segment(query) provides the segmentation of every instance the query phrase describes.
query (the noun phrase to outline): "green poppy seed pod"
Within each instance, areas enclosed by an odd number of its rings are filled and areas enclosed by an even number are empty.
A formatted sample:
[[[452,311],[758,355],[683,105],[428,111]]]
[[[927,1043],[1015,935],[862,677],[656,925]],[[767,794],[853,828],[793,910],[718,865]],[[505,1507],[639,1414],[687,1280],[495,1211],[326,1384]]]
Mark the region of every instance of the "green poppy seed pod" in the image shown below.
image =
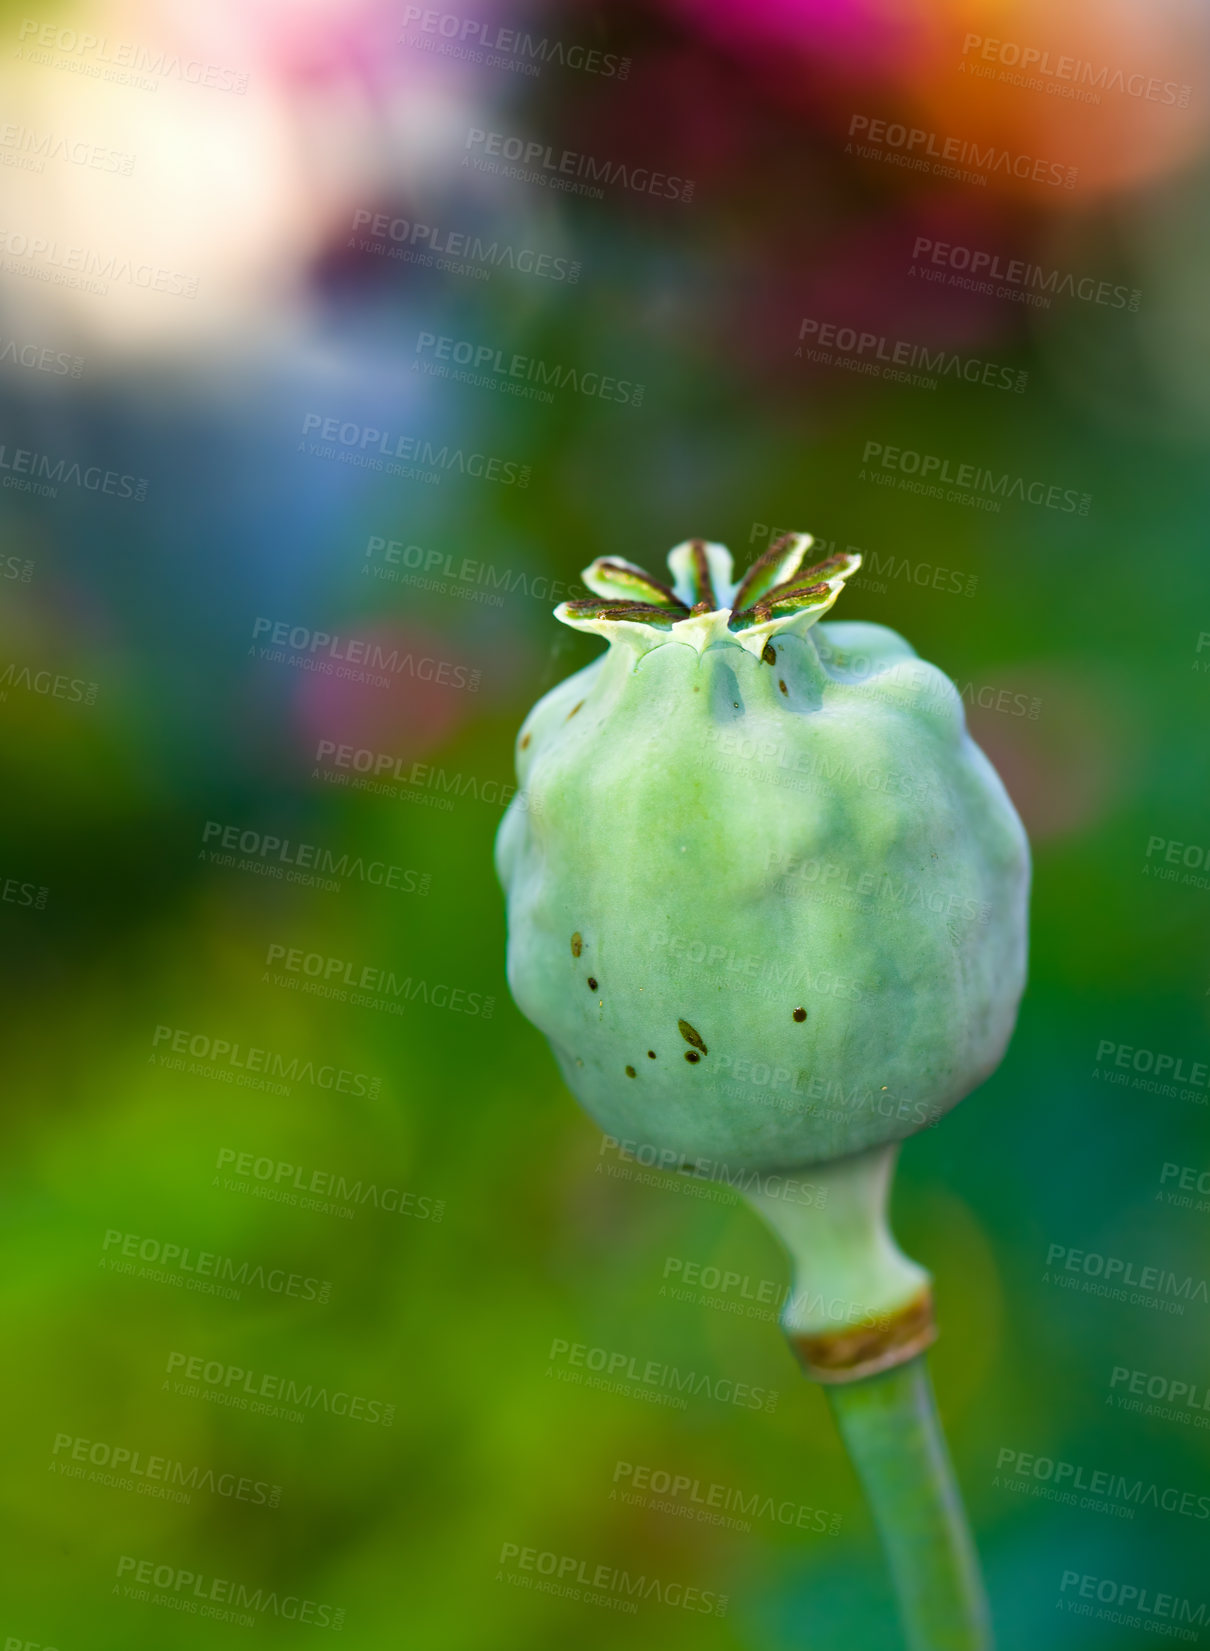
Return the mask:
[[[809,534],[782,538],[735,584],[724,546],[690,540],[670,553],[668,586],[627,561],[599,559],[582,576],[597,599],[561,604],[558,619],[607,638],[608,652],[544,696],[527,717],[516,746],[519,788],[499,829],[496,863],[508,900],[508,983],[519,1008],[548,1038],[569,1088],[609,1136],[671,1168],[713,1165],[750,1193],[790,1246],[802,1277],[809,1255],[857,1256],[856,1227],[869,1253],[851,1279],[845,1334],[893,1309],[910,1322],[928,1275],[894,1251],[884,1220],[895,1143],[934,1122],[994,1071],[1010,1038],[1025,977],[1029,857],[1024,831],[996,773],[966,732],[962,700],[951,682],[890,629],[865,623],[818,624],[861,559],[845,553],[808,566]],[[837,1315],[790,1305],[786,1326],[800,1337],[835,1333]],[[794,1199],[771,1188],[793,1174],[817,1193]]]

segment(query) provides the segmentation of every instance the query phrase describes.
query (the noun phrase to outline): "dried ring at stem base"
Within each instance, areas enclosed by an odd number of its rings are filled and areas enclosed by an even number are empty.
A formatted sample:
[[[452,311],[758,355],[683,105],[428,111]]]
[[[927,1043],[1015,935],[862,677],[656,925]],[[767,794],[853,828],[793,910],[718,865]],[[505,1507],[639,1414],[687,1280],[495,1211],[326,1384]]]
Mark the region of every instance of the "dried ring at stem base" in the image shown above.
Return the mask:
[[[931,1291],[926,1287],[881,1325],[864,1325],[814,1334],[788,1333],[789,1342],[809,1378],[825,1384],[853,1382],[894,1368],[926,1350],[938,1338]]]

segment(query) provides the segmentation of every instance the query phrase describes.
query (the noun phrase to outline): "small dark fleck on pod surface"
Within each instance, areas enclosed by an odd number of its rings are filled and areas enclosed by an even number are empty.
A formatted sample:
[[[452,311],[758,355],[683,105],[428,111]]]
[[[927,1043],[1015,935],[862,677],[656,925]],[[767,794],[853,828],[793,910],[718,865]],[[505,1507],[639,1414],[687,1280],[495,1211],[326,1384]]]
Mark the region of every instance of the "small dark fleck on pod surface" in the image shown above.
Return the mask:
[[[688,1063],[698,1063],[701,1058],[700,1054],[695,1050],[690,1049],[686,1051],[684,1057]]]
[[[802,1007],[798,1007],[793,1010],[792,1016],[793,1020],[800,1023],[807,1019],[807,1010]]]
[[[761,655],[762,661],[771,666],[776,665],[777,657],[776,651],[771,642],[766,642]]]
[[[784,679],[779,679],[778,685],[781,692],[788,697],[788,690]]]
[[[648,1050],[647,1053],[648,1058],[652,1059],[656,1059],[656,1054],[654,1050]]]
[[[708,1053],[705,1043],[698,1032],[685,1019],[679,1019],[677,1025],[682,1037],[703,1055]]]
[[[569,720],[576,715],[582,707],[585,701],[581,700],[572,709],[565,720]]]
[[[571,936],[571,949],[573,957],[580,957],[582,950],[582,936],[578,930]]]
[[[634,1067],[628,1064],[625,1068],[625,1072],[628,1077],[632,1079],[636,1077],[636,1071]]]
[[[590,976],[586,978],[588,987],[591,991],[596,991],[598,987],[598,980],[594,977]]]
[[[524,750],[528,748],[532,738],[532,734],[527,732],[520,740],[520,749]]]

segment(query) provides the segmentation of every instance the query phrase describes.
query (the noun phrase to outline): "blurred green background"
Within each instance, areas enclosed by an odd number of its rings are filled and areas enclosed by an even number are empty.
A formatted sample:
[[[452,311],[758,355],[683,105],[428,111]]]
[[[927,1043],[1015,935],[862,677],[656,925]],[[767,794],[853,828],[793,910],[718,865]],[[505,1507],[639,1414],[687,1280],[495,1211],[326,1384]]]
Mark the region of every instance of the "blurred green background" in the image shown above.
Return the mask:
[[[1036,857],[1030,985],[1009,1057],[981,1093],[903,1150],[894,1214],[903,1248],[933,1270],[943,1334],[931,1364],[1005,1646],[1131,1648],[1144,1628],[1069,1610],[1072,1574],[1210,1605],[1206,1197],[1206,789],[1207,193],[1205,24],[1179,6],[882,5],[856,0],[730,7],[718,0],[432,14],[386,4],[224,5],[189,18],[155,0],[0,19],[9,208],[0,234],[4,1031],[2,1646],[107,1651],[302,1643],[337,1626],[348,1646],[522,1651],[577,1645],[811,1651],[898,1644],[882,1558],[820,1391],[802,1381],[765,1304],[787,1282],[782,1254],[743,1206],[625,1166],[570,1101],[542,1040],[509,1003],[492,849],[517,726],[534,699],[597,651],[549,615],[591,558],[613,552],[658,569],[668,547],[695,533],[728,542],[741,565],[787,527],[867,554],[838,616],[888,623],[952,676],[1029,829]],[[710,1377],[683,1409],[585,1384],[574,1346]],[[659,1580],[637,1611],[543,1591],[523,1549]],[[1169,1311],[1055,1283],[1074,1250],[1173,1274]],[[563,387],[547,400],[500,391],[496,351],[644,385],[641,405]],[[909,488],[925,455],[1009,478],[995,510]],[[1025,1457],[1122,1478],[1141,1493],[1061,1500]],[[493,133],[531,145],[539,182],[476,169]],[[440,339],[470,342],[495,387],[431,373]],[[929,161],[952,136],[994,158],[956,179]],[[662,1472],[751,1510],[713,1523]],[[587,157],[612,169],[594,195],[551,186]],[[669,1287],[695,1266],[742,1280],[678,1300]],[[1061,165],[1069,188],[1020,175],[1019,158]],[[763,1390],[760,1410],[718,1398],[721,1381]],[[670,1584],[707,1592],[716,1610],[667,1602]],[[316,995],[308,970],[369,989]],[[237,1584],[260,1604],[228,1621]]]

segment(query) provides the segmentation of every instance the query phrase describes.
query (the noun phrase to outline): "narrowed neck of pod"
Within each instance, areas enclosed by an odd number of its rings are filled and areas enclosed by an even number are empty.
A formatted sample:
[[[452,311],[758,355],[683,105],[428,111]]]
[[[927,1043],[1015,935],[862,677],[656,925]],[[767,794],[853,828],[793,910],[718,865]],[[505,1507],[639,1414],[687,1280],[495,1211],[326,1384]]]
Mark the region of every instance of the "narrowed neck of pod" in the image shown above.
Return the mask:
[[[772,1176],[745,1195],[789,1250],[793,1271],[793,1289],[781,1315],[782,1327],[808,1375],[822,1382],[849,1382],[893,1368],[918,1354],[935,1339],[929,1273],[900,1252],[889,1229],[887,1205],[899,1144],[893,1143],[816,1167],[790,1183]],[[804,1196],[804,1181],[810,1182],[810,1196]]]

